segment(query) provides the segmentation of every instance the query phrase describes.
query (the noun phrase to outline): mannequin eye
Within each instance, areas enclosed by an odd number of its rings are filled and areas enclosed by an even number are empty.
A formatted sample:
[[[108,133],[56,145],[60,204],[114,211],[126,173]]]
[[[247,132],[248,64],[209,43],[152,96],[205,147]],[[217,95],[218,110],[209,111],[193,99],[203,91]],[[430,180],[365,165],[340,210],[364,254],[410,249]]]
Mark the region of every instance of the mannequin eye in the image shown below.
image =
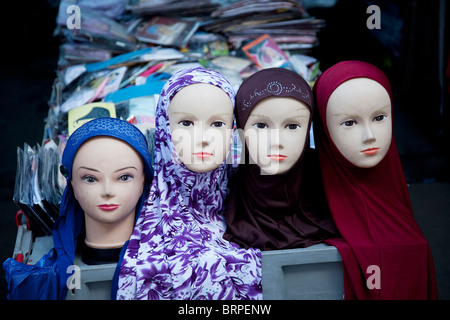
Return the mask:
[[[121,175],[118,179],[119,181],[126,182],[131,180],[135,177],[132,175],[128,174],[125,174]]]
[[[82,180],[87,183],[93,183],[97,181],[97,180],[94,176],[88,175],[81,177]]]
[[[340,124],[346,127],[350,127],[356,124],[357,122],[353,120],[348,120],[343,122]]]
[[[377,121],[381,121],[385,119],[386,118],[388,117],[385,115],[379,115],[375,117],[374,120]]]
[[[267,124],[263,123],[259,122],[261,123],[257,123],[253,124],[253,126],[259,129],[263,129],[268,128]]]
[[[284,127],[290,130],[293,130],[301,128],[302,127],[298,124],[289,124]]]
[[[185,127],[188,127],[193,125],[193,122],[188,120],[182,120],[184,121],[179,121],[181,122],[177,123]]]
[[[220,121],[216,121],[212,123],[211,126],[215,128],[219,128],[224,127],[227,125],[224,122]]]

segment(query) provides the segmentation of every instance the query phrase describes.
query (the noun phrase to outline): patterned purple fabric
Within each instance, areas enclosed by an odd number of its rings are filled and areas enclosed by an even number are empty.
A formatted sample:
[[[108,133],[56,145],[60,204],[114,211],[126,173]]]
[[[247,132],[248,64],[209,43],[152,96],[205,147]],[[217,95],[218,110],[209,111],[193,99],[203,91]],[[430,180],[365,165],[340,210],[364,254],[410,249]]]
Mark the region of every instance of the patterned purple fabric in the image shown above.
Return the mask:
[[[217,86],[227,93],[234,104],[234,91],[228,81],[215,71],[199,68],[182,70],[173,75],[163,87],[156,111],[155,173],[148,199],[141,212],[130,240],[121,266],[118,286],[117,299],[254,299],[262,299],[261,270],[261,252],[257,249],[242,249],[237,245],[222,238],[227,226],[223,215],[229,171],[229,166],[225,162],[213,171],[202,173],[193,172],[187,169],[176,154],[170,132],[167,110],[171,100],[178,91],[184,87],[196,83],[205,83]]]

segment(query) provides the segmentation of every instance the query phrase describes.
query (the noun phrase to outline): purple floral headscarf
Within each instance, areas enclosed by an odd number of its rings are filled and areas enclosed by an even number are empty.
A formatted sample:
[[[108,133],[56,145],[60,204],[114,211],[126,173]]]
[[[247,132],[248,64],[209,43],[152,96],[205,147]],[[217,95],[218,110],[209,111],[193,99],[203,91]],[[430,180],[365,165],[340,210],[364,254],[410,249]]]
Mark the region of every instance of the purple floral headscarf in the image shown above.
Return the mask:
[[[202,173],[193,172],[186,168],[175,151],[171,136],[167,110],[171,100],[179,90],[186,86],[197,83],[212,84],[222,89],[230,98],[234,104],[235,93],[230,83],[217,72],[202,68],[182,70],[173,75],[163,87],[156,111],[155,173],[148,199],[141,212],[130,240],[120,270],[117,295],[117,299],[209,299],[262,299],[261,270],[261,252],[257,249],[244,249],[222,238],[227,226],[223,214],[228,181],[229,167],[225,162],[213,171]]]

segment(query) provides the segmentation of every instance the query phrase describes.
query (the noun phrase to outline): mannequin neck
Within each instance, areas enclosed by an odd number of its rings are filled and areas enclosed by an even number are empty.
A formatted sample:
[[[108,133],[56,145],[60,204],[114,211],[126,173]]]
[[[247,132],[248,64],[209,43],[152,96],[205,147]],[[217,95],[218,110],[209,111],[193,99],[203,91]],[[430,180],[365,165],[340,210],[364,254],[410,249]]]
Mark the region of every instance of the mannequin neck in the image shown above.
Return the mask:
[[[132,233],[134,226],[135,214],[131,214],[121,220],[113,222],[102,222],[93,219],[87,215],[85,215],[85,223],[86,233],[85,244],[89,247],[99,249],[110,249],[122,247],[125,242],[128,241]]]

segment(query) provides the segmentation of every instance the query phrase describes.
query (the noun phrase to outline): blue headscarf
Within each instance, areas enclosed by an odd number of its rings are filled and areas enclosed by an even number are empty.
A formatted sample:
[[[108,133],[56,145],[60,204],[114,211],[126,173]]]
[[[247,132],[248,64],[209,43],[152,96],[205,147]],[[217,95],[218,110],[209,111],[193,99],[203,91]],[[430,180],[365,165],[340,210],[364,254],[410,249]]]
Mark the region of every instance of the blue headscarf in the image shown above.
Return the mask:
[[[151,158],[146,138],[137,127],[125,121],[114,118],[98,118],[88,122],[76,130],[67,141],[62,158],[62,171],[67,179],[67,185],[63,194],[60,206],[60,215],[53,228],[53,236],[54,248],[34,265],[25,265],[9,258],[4,264],[8,286],[8,299],[65,299],[67,292],[67,279],[71,276],[67,271],[69,266],[73,265],[78,238],[84,231],[84,213],[74,195],[71,184],[72,174],[72,164],[77,151],[84,142],[91,138],[99,136],[110,136],[126,142],[140,154],[144,162],[145,180],[144,190],[135,212],[139,214],[146,197],[153,174],[151,163]]]

